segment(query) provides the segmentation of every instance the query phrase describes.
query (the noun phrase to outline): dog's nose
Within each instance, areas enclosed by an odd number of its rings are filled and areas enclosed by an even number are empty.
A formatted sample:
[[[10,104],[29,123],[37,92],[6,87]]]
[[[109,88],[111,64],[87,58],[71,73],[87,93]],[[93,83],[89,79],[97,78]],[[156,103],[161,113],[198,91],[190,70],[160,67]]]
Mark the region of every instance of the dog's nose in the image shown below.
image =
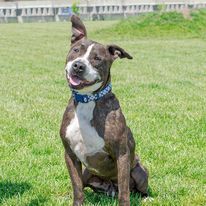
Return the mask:
[[[77,61],[73,63],[72,66],[73,71],[78,74],[82,74],[85,70],[86,66],[83,62],[79,61]]]

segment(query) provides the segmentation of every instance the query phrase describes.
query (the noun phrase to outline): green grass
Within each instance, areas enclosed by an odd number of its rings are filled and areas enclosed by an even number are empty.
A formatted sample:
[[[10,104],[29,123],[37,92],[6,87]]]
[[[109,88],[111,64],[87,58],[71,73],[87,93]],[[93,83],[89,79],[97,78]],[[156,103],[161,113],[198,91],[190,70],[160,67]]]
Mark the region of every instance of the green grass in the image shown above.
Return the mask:
[[[139,17],[131,17],[125,20],[123,20],[116,25],[109,29],[104,29],[99,31],[100,35],[102,35],[102,32],[108,35],[113,32],[119,36],[123,37],[130,36],[130,38],[137,37],[153,37],[160,38],[164,37],[169,38],[173,37],[180,38],[184,38],[188,37],[193,38],[206,38],[206,12],[205,8],[200,10],[195,10],[190,13],[190,18],[186,19],[183,17],[182,13],[172,12],[162,12],[146,14]]]
[[[136,149],[144,164],[150,170],[150,194],[155,199],[151,202],[144,202],[137,196],[131,196],[131,206],[144,205],[206,205],[206,180],[205,176],[206,172],[205,164],[206,160],[206,60],[206,41],[202,38],[183,38],[179,38],[179,34],[166,36],[162,39],[151,36],[146,36],[143,29],[139,32],[132,35],[127,31],[125,35],[114,33],[120,24],[113,22],[87,22],[88,32],[91,38],[104,43],[115,43],[126,49],[134,58],[133,60],[119,60],[114,63],[112,73],[113,90],[119,99],[128,123],[134,134],[136,141]],[[69,47],[70,23],[46,23],[44,24],[10,24],[0,25],[0,70],[1,74],[0,89],[0,112],[0,205],[6,206],[71,205],[72,201],[72,190],[70,181],[63,157],[63,148],[59,135],[60,122],[70,94],[64,75],[64,66],[66,54]],[[95,194],[90,190],[85,190],[85,205],[105,206],[116,205],[116,200],[101,195]],[[106,33],[104,28],[108,28]]]

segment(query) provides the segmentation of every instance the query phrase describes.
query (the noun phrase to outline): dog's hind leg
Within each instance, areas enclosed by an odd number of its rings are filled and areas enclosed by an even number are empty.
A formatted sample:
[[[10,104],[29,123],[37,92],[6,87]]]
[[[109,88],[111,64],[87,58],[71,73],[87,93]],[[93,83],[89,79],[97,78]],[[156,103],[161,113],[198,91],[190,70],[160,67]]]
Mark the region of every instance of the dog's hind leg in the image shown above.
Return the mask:
[[[141,193],[142,196],[148,196],[148,171],[140,164],[139,159],[136,155],[136,157],[137,163],[135,167],[132,169],[130,174],[132,179],[133,179],[136,185],[134,186],[136,186],[136,190]]]
[[[117,195],[118,191],[117,184],[116,184],[113,182],[108,180],[104,180],[101,178],[97,176],[92,174],[85,168],[83,172],[83,181],[84,187],[89,187],[95,192],[99,193],[103,193],[109,196],[111,196],[113,197]]]

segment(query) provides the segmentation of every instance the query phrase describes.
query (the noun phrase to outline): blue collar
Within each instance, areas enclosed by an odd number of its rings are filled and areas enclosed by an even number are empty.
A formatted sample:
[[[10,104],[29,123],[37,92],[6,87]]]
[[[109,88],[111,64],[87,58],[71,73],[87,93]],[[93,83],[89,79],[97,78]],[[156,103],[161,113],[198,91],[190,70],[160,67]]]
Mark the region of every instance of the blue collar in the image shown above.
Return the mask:
[[[73,90],[72,91],[72,95],[76,102],[87,103],[91,101],[96,101],[103,97],[104,96],[111,91],[112,87],[111,83],[110,82],[107,86],[97,93],[96,93],[92,95],[81,94]]]

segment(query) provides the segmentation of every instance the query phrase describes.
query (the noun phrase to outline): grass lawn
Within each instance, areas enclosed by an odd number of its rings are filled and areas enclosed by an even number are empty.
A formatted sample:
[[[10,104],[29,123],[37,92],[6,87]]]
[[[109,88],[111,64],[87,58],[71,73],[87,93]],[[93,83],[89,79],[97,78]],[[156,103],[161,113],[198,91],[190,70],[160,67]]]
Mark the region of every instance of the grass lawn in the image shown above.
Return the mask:
[[[131,34],[127,36],[101,32],[106,28],[111,27],[117,22],[87,22],[89,37],[103,43],[115,43],[126,49],[134,58],[133,60],[119,60],[114,63],[112,73],[113,90],[119,99],[128,123],[134,134],[136,141],[136,149],[141,158],[143,163],[148,169],[150,173],[150,191],[153,201],[144,202],[137,196],[131,196],[131,206],[146,205],[182,205],[189,206],[206,205],[206,105],[206,41],[202,38],[188,38],[170,37],[166,38],[146,37],[130,38]],[[64,68],[65,58],[69,47],[70,23],[38,23],[34,24],[8,24],[0,25],[0,128],[0,205],[5,206],[72,205],[72,188],[63,157],[63,146],[59,137],[60,122],[70,94],[64,75]],[[101,195],[95,194],[88,188],[85,192],[85,205],[105,206],[116,205],[117,201]]]

